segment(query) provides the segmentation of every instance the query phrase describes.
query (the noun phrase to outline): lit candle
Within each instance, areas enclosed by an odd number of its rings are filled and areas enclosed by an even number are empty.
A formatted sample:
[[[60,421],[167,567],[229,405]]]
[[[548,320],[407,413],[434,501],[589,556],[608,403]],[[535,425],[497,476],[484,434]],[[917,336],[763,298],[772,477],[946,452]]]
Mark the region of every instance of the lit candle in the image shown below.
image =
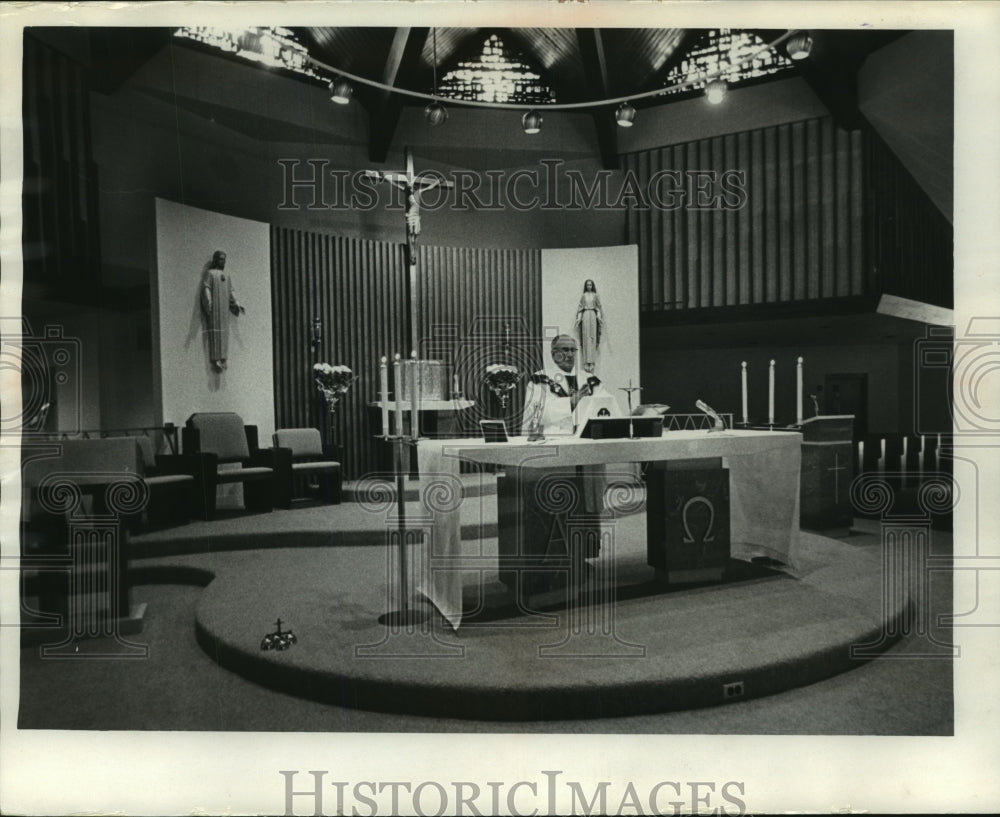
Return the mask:
[[[402,436],[403,432],[402,385],[401,355],[397,352],[394,357],[394,376],[395,402],[395,431],[397,436]]]
[[[858,461],[859,473],[864,473],[864,440],[858,442],[859,449],[858,454]]]
[[[768,419],[769,425],[774,426],[774,397],[775,375],[775,360],[770,360],[769,375],[769,391],[768,414]]]
[[[743,361],[741,365],[742,406],[743,421],[744,425],[748,425],[748,384],[747,379],[748,375],[747,370],[747,362]]]
[[[797,359],[797,374],[796,383],[797,387],[796,402],[796,423],[802,426],[803,418],[803,408],[802,404],[803,396],[803,359],[800,355]]]
[[[459,380],[456,372],[453,375],[453,397],[457,399],[460,395],[459,384]]]
[[[410,420],[411,436],[415,439],[419,437],[418,409],[418,367],[417,352],[413,350],[410,357],[410,375],[409,379],[410,397],[410,409],[411,413]]]
[[[902,473],[902,487],[906,487],[909,475],[909,469],[907,461],[908,457],[908,438],[903,435],[902,442],[901,473]]]
[[[387,357],[382,355],[380,365],[380,395],[382,434],[384,438],[389,436],[389,405],[388,376]]]

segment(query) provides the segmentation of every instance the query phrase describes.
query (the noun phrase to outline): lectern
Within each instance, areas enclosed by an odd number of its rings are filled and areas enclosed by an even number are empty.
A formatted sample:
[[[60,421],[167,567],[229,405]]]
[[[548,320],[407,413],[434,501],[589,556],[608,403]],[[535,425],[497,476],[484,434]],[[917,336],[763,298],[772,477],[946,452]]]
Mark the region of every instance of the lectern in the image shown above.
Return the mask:
[[[854,475],[852,453],[854,415],[819,415],[804,421],[801,427],[803,437],[802,448],[800,494],[800,522],[803,527],[819,529],[849,528],[853,520],[853,512],[850,500],[850,486]]]

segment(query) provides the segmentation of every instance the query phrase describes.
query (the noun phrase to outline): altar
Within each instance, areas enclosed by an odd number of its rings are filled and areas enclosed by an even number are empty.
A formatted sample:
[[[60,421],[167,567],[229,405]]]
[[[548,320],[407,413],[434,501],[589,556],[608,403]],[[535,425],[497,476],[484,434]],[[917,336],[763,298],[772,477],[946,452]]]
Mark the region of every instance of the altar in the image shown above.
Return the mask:
[[[659,438],[590,440],[572,437],[533,443],[520,436],[500,445],[465,439],[421,440],[417,446],[422,494],[428,497],[452,476],[458,475],[462,461],[501,466],[507,470],[569,468],[583,466],[675,461],[720,458],[730,475],[730,557],[748,561],[755,557],[766,557],[794,567],[799,530],[799,489],[802,434],[789,431],[733,431],[715,432],[692,430],[669,432]],[[423,540],[419,589],[456,629],[462,622],[463,579],[459,502],[424,502],[430,517],[429,535]]]

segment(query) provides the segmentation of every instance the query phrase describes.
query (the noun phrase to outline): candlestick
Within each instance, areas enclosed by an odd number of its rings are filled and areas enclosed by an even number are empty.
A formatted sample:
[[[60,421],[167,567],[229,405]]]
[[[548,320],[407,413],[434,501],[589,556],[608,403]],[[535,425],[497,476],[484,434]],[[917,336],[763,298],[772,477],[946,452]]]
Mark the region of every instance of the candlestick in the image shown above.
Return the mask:
[[[796,423],[802,426],[803,418],[803,410],[802,406],[803,398],[803,359],[800,355],[797,359],[797,372],[796,417]]]
[[[457,399],[460,395],[459,385],[459,381],[457,373],[453,373],[453,397]]]
[[[389,423],[389,405],[388,376],[387,357],[382,355],[380,363],[380,394],[382,434],[385,439],[390,435]]]
[[[402,436],[403,432],[402,384],[401,359],[401,355],[397,352],[394,357],[394,375],[395,401],[395,430],[397,436]]]
[[[768,415],[768,419],[769,425],[774,426],[774,397],[775,375],[775,360],[770,360],[769,375],[769,392]]]
[[[748,376],[747,367],[747,362],[743,361],[741,365],[742,406],[743,424],[748,426],[748,384],[747,380]]]
[[[410,410],[411,414],[410,418],[411,436],[415,439],[419,437],[418,406],[418,367],[417,352],[413,350],[410,357],[410,375],[409,379],[410,389]]]

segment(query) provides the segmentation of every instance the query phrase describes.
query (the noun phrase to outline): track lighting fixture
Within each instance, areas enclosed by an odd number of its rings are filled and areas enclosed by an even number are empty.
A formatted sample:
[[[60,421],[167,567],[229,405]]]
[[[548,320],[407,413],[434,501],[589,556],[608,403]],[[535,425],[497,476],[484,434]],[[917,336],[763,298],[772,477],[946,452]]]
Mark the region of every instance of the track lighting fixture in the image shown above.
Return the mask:
[[[428,104],[424,110],[425,117],[428,123],[433,126],[441,125],[448,120],[448,110],[440,103],[435,101]]]
[[[793,60],[801,60],[807,58],[810,54],[813,42],[812,38],[807,31],[798,31],[787,40],[786,49],[789,57]]]
[[[542,122],[542,116],[536,110],[532,110],[525,113],[522,119],[522,125],[523,129],[526,134],[535,134],[539,132]]]
[[[330,82],[330,99],[335,103],[344,105],[348,104],[353,93],[353,88],[347,80],[341,78]]]
[[[711,104],[720,104],[723,100],[727,91],[727,83],[721,79],[714,79],[707,84],[706,89],[706,95],[707,101]]]
[[[627,101],[620,104],[617,109],[615,115],[617,123],[620,127],[632,127],[636,114],[636,109]]]

